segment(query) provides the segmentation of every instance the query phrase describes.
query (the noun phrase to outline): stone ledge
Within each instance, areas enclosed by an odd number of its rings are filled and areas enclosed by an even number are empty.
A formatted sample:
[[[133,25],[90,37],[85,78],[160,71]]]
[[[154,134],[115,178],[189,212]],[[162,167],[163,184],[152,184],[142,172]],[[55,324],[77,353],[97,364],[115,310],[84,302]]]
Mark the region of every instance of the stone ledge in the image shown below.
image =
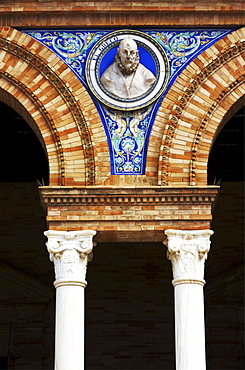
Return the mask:
[[[210,205],[213,207],[219,187],[215,186],[203,187],[187,187],[183,188],[157,187],[122,187],[79,187],[67,187],[39,187],[40,194],[42,201],[43,207],[59,205],[79,205],[83,206],[102,205],[149,205],[182,204],[205,204]]]

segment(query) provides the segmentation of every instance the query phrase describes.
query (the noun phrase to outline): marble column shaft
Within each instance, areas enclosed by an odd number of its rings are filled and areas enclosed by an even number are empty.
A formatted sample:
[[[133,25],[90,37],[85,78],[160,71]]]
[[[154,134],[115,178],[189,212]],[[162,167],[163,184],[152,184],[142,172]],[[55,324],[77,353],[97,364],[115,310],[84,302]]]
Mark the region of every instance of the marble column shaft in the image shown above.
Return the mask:
[[[43,233],[48,237],[47,248],[50,255],[50,260],[54,262],[55,272],[56,302],[55,355],[55,370],[65,370],[69,369],[76,370],[84,370],[84,289],[87,284],[85,279],[88,261],[92,259],[93,237],[96,233],[94,230],[70,231],[67,232],[63,231],[50,230]]]
[[[167,240],[166,244],[168,249],[167,254],[169,260],[171,260],[173,272],[173,280],[175,303],[175,336],[176,358],[176,370],[206,370],[205,340],[204,307],[203,291],[203,287],[205,283],[204,276],[204,265],[210,246],[210,237],[214,232],[210,230],[166,230]]]

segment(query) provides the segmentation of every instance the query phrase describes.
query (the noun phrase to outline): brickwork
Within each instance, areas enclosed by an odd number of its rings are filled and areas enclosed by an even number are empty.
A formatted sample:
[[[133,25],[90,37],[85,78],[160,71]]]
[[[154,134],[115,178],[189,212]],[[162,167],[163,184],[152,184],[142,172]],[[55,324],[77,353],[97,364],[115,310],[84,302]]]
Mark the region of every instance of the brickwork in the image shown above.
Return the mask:
[[[40,187],[40,192],[47,215],[47,221],[50,229],[65,230],[77,230],[90,228],[97,231],[96,240],[101,241],[152,241],[162,241],[163,235],[163,231],[168,228],[191,229],[206,229],[210,227],[212,208],[219,187],[210,187],[165,188],[153,187],[119,187],[101,187],[71,188],[61,187],[57,188],[53,187]]]
[[[2,28],[1,32],[3,53],[1,55],[2,100],[18,111],[34,129],[46,150],[50,168],[50,185],[118,185],[117,176],[110,176],[110,166],[107,140],[96,109],[89,95],[75,76],[58,57],[30,37],[10,28]],[[147,158],[146,175],[138,178],[136,184],[140,186],[145,183],[149,185],[197,185],[205,186],[207,181],[206,174],[208,155],[215,135],[223,118],[229,110],[243,95],[244,57],[242,53],[244,42],[244,29],[239,29],[215,44],[200,55],[183,71],[166,96],[157,115],[150,139]],[[131,185],[125,176],[120,178],[120,184]]]
[[[87,92],[68,67],[56,56],[50,51],[28,36],[10,28],[1,28],[1,46],[3,51],[1,55],[1,90],[2,100],[20,113],[34,129],[46,149],[50,168],[50,184],[70,185],[75,183],[79,185],[93,185],[95,181],[95,165],[97,169],[97,177],[108,175],[109,169],[109,154],[105,152],[104,148],[100,149],[100,142],[103,137],[105,142],[105,134],[101,126],[98,114]],[[93,144],[93,132],[98,145]]]
[[[1,70],[3,100],[25,117],[37,133],[47,152],[50,169],[50,185],[82,186],[107,184],[111,193],[110,187],[118,186],[118,176],[110,176],[109,153],[105,134],[94,105],[88,94],[72,72],[50,51],[28,36],[10,28],[1,28],[2,39]],[[242,104],[244,67],[243,47],[244,43],[244,29],[239,29],[221,40],[198,56],[182,73],[172,87],[164,100],[157,116],[150,140],[147,161],[146,176],[142,177],[142,184],[139,180],[134,184],[140,187],[145,184],[158,185],[179,186],[206,186],[207,161],[210,148],[224,118],[232,107],[238,103]],[[79,208],[64,205],[61,213],[52,204],[48,204],[48,214],[47,219],[50,227],[65,229],[87,228],[89,219],[97,231],[110,230],[110,238],[120,230],[122,238],[130,239],[133,234],[140,240],[147,240],[150,230],[161,232],[170,227],[188,228],[192,220],[192,227],[201,228],[208,228],[211,220],[211,206],[193,209],[185,200],[179,208],[171,198],[170,204],[153,202],[141,205],[127,204],[119,205],[115,204],[110,208],[104,209],[104,203],[97,210],[94,205],[88,205],[85,212],[79,210],[80,204],[75,205]],[[133,183],[128,183],[127,176],[119,177],[120,186],[125,185],[131,187]],[[133,196],[132,190],[123,188],[123,192],[129,197]]]
[[[244,47],[245,29],[240,29],[220,40],[200,55],[183,71],[166,96],[158,113],[149,144],[149,155],[147,165],[147,174],[154,174],[156,170],[156,162],[152,159],[159,157],[159,171],[158,176],[159,184],[175,186],[179,184],[188,185],[205,185],[207,181],[207,165],[209,152],[215,136],[224,117],[231,107],[239,102],[241,107],[243,103],[242,98],[245,92],[244,77],[245,72],[244,65]]]

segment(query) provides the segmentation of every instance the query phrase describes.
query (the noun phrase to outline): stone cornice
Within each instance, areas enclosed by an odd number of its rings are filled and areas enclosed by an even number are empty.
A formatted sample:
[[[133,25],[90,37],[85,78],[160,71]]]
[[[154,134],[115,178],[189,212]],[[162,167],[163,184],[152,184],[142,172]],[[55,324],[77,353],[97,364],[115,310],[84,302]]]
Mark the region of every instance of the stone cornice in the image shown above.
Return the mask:
[[[201,12],[205,11],[209,12],[216,11],[223,11],[221,12],[230,11],[241,11],[244,9],[244,5],[243,1],[237,1],[232,3],[229,1],[218,1],[215,3],[211,1],[204,4],[203,1],[194,1],[186,3],[185,1],[180,1],[176,3],[175,1],[162,2],[161,0],[156,0],[150,3],[142,1],[129,1],[126,5],[119,2],[109,1],[105,2],[101,1],[69,1],[71,0],[55,1],[51,0],[43,2],[44,1],[18,0],[2,0],[0,6],[0,11],[17,13],[26,12],[52,12],[56,13],[73,12],[81,12],[87,9],[89,12],[110,11],[118,12],[122,10],[131,11],[138,11],[142,10],[153,11],[173,12],[194,11]]]
[[[219,188],[218,186],[200,187],[195,187],[191,186],[183,188],[163,187],[125,187],[121,188],[117,187],[73,187],[45,187],[39,187],[41,197],[44,207],[50,206],[69,205],[79,205],[83,206],[92,205],[145,205],[184,204],[202,204],[213,205]]]
[[[244,24],[244,3],[241,1],[233,3],[221,1],[216,3],[212,2],[205,3],[197,1],[189,2],[181,2],[177,3],[172,1],[164,2],[155,0],[154,2],[129,2],[125,3],[107,2],[100,2],[62,1],[64,2],[48,1],[43,2],[39,1],[32,1],[5,1],[0,3],[0,20],[2,25],[10,25],[14,27],[71,27],[98,26],[108,26],[116,24],[119,26],[143,26],[164,24],[166,26],[186,25],[191,26],[238,26]]]

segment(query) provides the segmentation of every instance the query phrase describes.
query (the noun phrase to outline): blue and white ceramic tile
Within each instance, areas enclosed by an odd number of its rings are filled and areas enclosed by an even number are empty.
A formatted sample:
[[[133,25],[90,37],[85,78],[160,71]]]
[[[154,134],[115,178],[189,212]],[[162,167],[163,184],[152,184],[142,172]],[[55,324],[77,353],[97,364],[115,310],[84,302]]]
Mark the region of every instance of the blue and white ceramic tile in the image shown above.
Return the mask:
[[[111,169],[111,174],[144,174],[149,136],[159,107],[169,89],[183,69],[198,55],[218,40],[233,31],[232,29],[162,29],[117,30],[105,29],[80,29],[62,29],[58,30],[36,29],[20,30],[35,39],[53,51],[69,66],[89,92],[99,112],[107,137],[110,151]],[[128,101],[111,97],[104,91],[99,81],[99,77],[106,67],[113,62],[117,47],[123,36],[129,32],[137,42],[140,54],[140,62],[153,71],[156,76],[156,83],[150,92],[141,98]]]

